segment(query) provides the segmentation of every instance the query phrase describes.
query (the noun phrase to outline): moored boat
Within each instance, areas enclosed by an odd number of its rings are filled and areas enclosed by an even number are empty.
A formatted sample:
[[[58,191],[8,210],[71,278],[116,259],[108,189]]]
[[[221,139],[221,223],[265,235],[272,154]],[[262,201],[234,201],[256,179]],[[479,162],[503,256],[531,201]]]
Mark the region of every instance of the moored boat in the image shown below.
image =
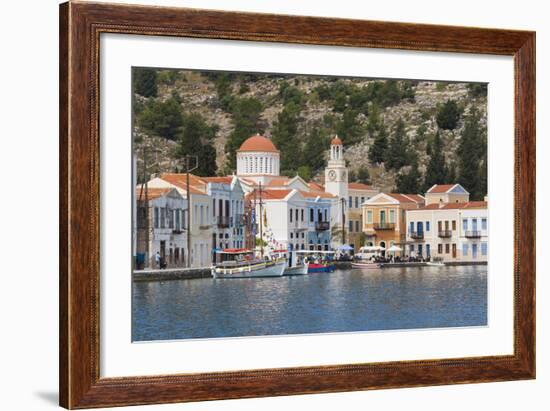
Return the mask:
[[[222,278],[242,278],[265,277],[278,277],[282,276],[286,265],[286,259],[282,258],[255,258],[253,252],[247,249],[224,249],[216,252],[222,255],[223,261],[213,266],[211,270],[213,277],[217,279]]]
[[[352,262],[352,268],[365,269],[377,269],[381,267],[382,266],[378,263],[374,262],[360,261],[356,261]]]
[[[315,273],[329,273],[335,271],[335,265],[333,261],[330,257],[334,254],[334,251],[314,250],[299,250],[295,253],[304,254],[304,262],[308,265],[307,272],[308,274]]]

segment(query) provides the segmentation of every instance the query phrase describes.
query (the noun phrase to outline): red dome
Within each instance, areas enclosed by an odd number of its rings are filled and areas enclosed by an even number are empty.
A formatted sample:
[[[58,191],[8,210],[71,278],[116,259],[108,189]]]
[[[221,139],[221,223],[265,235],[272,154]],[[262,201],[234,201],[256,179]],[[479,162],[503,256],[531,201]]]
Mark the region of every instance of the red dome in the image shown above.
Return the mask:
[[[343,145],[342,141],[336,134],[331,141],[331,145]]]
[[[237,151],[242,152],[279,152],[271,140],[265,137],[259,135],[255,135],[250,137],[246,140],[243,143]]]

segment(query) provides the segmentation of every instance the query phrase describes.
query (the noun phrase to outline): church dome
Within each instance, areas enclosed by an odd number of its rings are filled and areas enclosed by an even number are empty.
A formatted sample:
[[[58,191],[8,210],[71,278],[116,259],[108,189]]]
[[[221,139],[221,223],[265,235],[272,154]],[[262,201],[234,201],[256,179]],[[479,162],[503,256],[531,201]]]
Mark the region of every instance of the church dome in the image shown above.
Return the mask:
[[[342,141],[336,134],[331,141],[330,144],[333,145],[343,145]]]
[[[277,153],[279,152],[271,140],[258,134],[253,136],[252,136],[245,140],[237,151],[240,152],[270,152]]]

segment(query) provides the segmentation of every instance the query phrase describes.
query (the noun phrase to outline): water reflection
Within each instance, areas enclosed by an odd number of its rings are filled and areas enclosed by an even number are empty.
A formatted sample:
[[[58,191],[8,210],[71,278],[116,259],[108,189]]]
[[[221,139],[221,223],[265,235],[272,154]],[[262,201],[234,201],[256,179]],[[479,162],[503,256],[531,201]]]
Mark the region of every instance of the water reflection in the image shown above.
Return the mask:
[[[323,273],[292,277],[226,280],[201,279],[176,281],[135,283],[133,289],[133,341],[177,339],[337,332],[487,325],[487,293],[486,266],[466,266],[462,267],[430,267],[396,268],[369,271],[353,270],[338,270],[333,273]]]

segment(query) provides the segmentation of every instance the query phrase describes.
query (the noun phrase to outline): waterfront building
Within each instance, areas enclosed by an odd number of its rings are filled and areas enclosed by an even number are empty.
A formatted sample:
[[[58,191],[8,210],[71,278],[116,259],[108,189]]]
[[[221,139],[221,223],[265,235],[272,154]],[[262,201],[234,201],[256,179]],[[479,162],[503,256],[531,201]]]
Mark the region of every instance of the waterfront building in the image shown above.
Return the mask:
[[[379,192],[372,187],[364,184],[348,182],[348,170],[345,163],[342,140],[336,136],[331,140],[329,159],[324,175],[324,183],[306,181],[299,176],[279,176],[280,152],[270,140],[257,134],[244,141],[237,153],[237,175],[245,193],[259,192],[261,187],[262,193],[279,190],[288,193],[295,189],[298,195],[308,203],[297,208],[305,208],[307,227],[307,236],[304,232],[305,249],[336,249],[345,242],[357,250],[361,245],[362,236],[361,203]],[[277,240],[281,243],[302,247],[302,242],[296,242],[295,232],[282,230]],[[285,201],[286,196],[279,192],[279,197],[277,201]],[[250,246],[253,242],[249,237],[246,243]],[[271,207],[271,202],[266,202],[266,208]],[[295,201],[294,195],[287,198]],[[297,209],[287,205],[287,209]],[[282,220],[281,225],[289,222]],[[249,202],[253,196],[247,196]],[[347,204],[351,196],[351,205]],[[303,233],[298,233],[299,239]],[[280,215],[277,211],[274,215]],[[250,225],[250,231],[254,225]],[[250,210],[255,208],[250,206]]]
[[[366,237],[366,245],[378,246],[382,247],[386,250],[394,246],[399,247],[402,251],[393,253],[396,255],[405,255],[406,230],[406,212],[423,207],[425,203],[424,197],[417,194],[379,193],[363,203],[362,207],[363,219],[363,231]]]
[[[487,261],[488,247],[488,213],[486,201],[469,201],[469,193],[459,184],[453,185],[438,185],[431,187],[426,196],[432,193],[430,203],[418,209],[407,211],[407,249],[409,254],[425,257],[437,257],[447,261],[466,261],[470,262]]]
[[[380,191],[367,184],[353,183],[348,183],[348,196],[347,207],[348,213],[347,234],[346,243],[353,247],[355,251],[358,251],[360,247],[364,245],[365,240],[365,236],[363,232],[363,221],[362,204],[379,193]]]
[[[177,190],[171,187],[153,188],[138,185],[135,192],[137,209],[135,224],[136,238],[136,258],[135,269],[156,268],[162,268],[184,267],[186,263],[187,253],[187,236],[185,221],[187,202]],[[157,252],[160,256],[161,264],[156,261]]]
[[[190,226],[187,232],[190,237],[190,249],[189,256],[190,267],[194,268],[209,267],[212,263],[211,251],[212,235],[211,200],[205,189],[205,182],[199,177],[190,174],[189,190],[186,183],[186,174],[172,173],[163,173],[159,176],[155,177],[148,181],[148,187],[157,188],[174,188],[180,193],[183,198],[188,199],[187,193],[189,191],[191,200],[190,213]]]

